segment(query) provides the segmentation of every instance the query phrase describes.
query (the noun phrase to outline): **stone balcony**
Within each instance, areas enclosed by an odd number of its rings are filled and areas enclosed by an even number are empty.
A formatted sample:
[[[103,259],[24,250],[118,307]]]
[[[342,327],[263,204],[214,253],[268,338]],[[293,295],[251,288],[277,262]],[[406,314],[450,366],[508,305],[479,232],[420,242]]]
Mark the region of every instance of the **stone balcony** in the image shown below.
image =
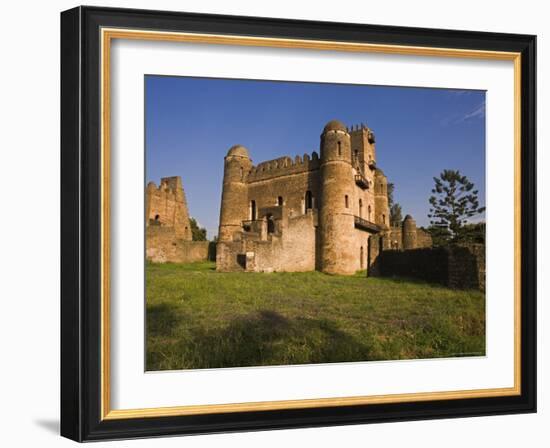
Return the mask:
[[[369,188],[369,183],[368,181],[362,174],[358,173],[359,174],[355,174],[355,182],[361,189],[365,190]]]
[[[373,233],[377,233],[381,231],[382,229],[380,226],[372,222],[358,216],[354,216],[354,222],[355,228]]]

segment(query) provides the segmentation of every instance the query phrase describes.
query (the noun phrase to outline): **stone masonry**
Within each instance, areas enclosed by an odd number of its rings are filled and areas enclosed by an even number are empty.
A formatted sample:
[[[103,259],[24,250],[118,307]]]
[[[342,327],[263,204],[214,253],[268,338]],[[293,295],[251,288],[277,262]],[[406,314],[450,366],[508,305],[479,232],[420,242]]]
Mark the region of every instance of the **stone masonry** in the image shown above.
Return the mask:
[[[146,211],[145,215],[146,235],[146,260],[159,263],[170,262],[184,263],[207,260],[212,258],[211,242],[205,241],[192,241],[192,235],[186,198],[181,178],[178,176],[162,178],[158,188],[154,182],[150,182],[146,188]]]

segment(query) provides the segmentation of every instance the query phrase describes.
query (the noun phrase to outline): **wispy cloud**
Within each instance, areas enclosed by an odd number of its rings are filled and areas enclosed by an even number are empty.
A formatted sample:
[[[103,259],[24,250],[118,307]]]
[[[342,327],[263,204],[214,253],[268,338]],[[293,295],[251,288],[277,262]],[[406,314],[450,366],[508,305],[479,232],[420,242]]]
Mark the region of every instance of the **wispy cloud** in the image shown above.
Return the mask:
[[[465,114],[460,121],[464,121],[475,118],[483,118],[485,115],[485,101],[484,101],[471,111]]]
[[[477,119],[481,119],[485,117],[485,100],[478,105],[467,113],[461,114],[456,113],[446,117],[440,118],[440,123],[442,126],[446,126],[458,124],[470,120]]]

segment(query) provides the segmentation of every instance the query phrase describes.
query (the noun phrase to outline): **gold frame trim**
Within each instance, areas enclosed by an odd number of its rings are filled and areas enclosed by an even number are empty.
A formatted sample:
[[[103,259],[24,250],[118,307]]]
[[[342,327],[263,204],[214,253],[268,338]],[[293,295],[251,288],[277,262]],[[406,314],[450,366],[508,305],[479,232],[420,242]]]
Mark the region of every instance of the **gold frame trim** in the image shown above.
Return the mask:
[[[128,29],[101,28],[101,188],[101,261],[101,370],[101,420],[158,417],[253,411],[293,409],[422,401],[511,396],[521,394],[521,264],[521,114],[521,53],[476,50],[327,41],[205,34],[147,31]],[[514,387],[505,388],[364,396],[218,404],[114,410],[110,408],[110,255],[110,57],[111,43],[113,39],[123,39],[264,47],[392,54],[419,56],[450,57],[514,61],[514,67],[514,223]]]

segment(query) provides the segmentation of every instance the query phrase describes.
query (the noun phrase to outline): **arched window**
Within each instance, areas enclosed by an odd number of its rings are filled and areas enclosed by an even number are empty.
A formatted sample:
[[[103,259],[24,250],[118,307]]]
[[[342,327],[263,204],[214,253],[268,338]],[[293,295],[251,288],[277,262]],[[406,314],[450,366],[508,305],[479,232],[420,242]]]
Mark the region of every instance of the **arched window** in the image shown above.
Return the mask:
[[[342,155],[341,146],[341,142],[339,141],[337,142],[338,150],[338,155],[340,156]]]
[[[345,195],[345,207],[348,208],[349,208],[349,199],[348,195]]]
[[[359,217],[364,217],[362,216],[363,204],[362,199],[359,199]]]
[[[159,221],[160,217],[158,214],[156,214],[154,219],[155,221]]]
[[[250,203],[250,219],[252,220],[256,220],[256,204],[255,200],[251,200]]]
[[[371,207],[369,204],[368,209],[368,216],[367,218],[370,222],[371,220]]]
[[[383,224],[386,224],[386,218],[385,214],[382,214],[382,220]]]
[[[283,197],[281,196],[279,196],[277,201],[277,205],[280,206],[284,205],[283,204]]]
[[[313,208],[313,199],[311,191],[307,190],[305,196],[305,211],[306,211]]]

